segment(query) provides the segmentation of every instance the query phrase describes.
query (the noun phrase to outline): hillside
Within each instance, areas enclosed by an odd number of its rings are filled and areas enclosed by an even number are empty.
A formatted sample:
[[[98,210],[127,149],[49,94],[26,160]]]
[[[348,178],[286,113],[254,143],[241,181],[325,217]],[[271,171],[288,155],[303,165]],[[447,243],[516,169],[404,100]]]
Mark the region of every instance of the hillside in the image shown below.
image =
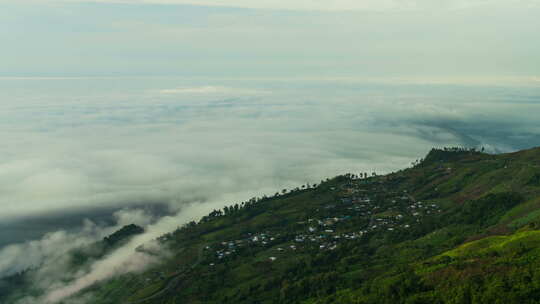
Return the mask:
[[[159,239],[163,249],[174,254],[142,273],[122,275],[94,285],[82,292],[93,297],[90,303],[305,303],[539,303],[540,297],[540,148],[507,154],[491,155],[476,151],[457,149],[433,150],[413,167],[383,176],[373,176],[348,174],[323,181],[316,185],[307,185],[216,210],[196,223],[189,223]]]

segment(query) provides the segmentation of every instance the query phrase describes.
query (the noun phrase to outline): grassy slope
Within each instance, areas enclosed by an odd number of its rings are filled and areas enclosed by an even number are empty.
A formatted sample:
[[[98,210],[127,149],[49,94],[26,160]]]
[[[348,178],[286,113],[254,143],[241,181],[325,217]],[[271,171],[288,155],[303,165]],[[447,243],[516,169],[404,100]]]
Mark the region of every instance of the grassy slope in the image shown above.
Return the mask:
[[[177,254],[159,266],[140,274],[121,277],[99,284],[87,290],[96,296],[95,303],[127,303],[145,298],[161,289],[173,280],[174,284],[161,295],[143,303],[436,303],[526,303],[540,300],[540,276],[537,272],[540,235],[540,184],[540,148],[510,154],[496,155],[434,151],[421,165],[382,177],[371,178],[359,187],[368,192],[381,207],[376,216],[356,217],[334,226],[335,234],[362,230],[378,218],[390,218],[404,211],[389,201],[405,191],[417,200],[437,204],[441,209],[440,213],[423,216],[418,223],[413,216],[404,220],[412,225],[410,229],[375,230],[354,241],[340,242],[336,250],[330,251],[307,245],[294,251],[281,252],[276,249],[296,244],[293,237],[306,230],[306,224],[300,223],[310,218],[321,218],[345,214],[347,209],[325,209],[348,195],[340,189],[350,180],[344,177],[335,178],[313,189],[299,191],[259,202],[255,207],[242,209],[238,212],[179,230],[163,238],[163,242]],[[218,261],[213,253],[223,241],[245,239],[248,233],[265,233],[277,239],[266,246],[238,247],[235,255]],[[269,262],[271,256],[277,257],[277,261]]]

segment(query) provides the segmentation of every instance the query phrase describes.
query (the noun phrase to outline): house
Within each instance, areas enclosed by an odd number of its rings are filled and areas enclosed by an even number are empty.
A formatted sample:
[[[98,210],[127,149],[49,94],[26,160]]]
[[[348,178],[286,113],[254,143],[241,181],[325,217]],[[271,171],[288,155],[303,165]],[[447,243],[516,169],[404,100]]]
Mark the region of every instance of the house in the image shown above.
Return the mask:
[[[327,219],[324,221],[324,225],[327,226],[333,225],[335,222],[335,220],[333,219]]]

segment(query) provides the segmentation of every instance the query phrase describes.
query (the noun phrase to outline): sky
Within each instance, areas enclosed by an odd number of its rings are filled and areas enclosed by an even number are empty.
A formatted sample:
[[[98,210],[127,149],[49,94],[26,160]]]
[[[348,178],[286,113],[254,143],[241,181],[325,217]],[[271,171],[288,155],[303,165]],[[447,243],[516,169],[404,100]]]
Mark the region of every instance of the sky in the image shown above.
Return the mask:
[[[0,76],[11,77],[164,76],[246,78],[345,78],[383,81],[444,82],[506,84],[524,83],[538,85],[540,42],[537,38],[539,4],[538,0],[414,1],[362,1],[340,0],[329,1],[307,0],[286,1],[278,0],[231,0],[173,0],[107,1],[1,0],[0,19],[3,25],[0,34],[2,41]]]
[[[0,139],[0,277],[43,263],[51,265],[39,273],[36,281],[62,269],[60,254],[81,243],[95,241],[131,221],[147,227],[148,231],[107,259],[96,262],[89,272],[68,278],[75,283],[62,286],[66,278],[59,272],[48,281],[46,299],[26,299],[27,303],[53,303],[95,282],[116,274],[112,265],[123,265],[133,258],[133,248],[222,206],[349,172],[389,172],[404,168],[434,147],[450,146],[483,147],[492,154],[540,146],[540,76],[539,1],[527,0],[438,1],[198,0],[83,1],[71,0],[0,0]]]

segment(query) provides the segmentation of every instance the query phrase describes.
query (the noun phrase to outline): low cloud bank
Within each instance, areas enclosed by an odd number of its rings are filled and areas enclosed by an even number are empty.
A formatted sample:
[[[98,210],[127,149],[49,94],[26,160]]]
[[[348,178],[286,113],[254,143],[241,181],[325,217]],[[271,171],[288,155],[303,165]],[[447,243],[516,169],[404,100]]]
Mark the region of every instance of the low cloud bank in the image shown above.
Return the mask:
[[[141,209],[124,209],[115,212],[113,215],[115,219],[115,224],[110,226],[101,226],[87,219],[82,220],[80,229],[70,231],[60,230],[45,234],[41,239],[32,240],[24,243],[13,244],[0,248],[0,278],[7,276],[29,269],[52,269],[53,272],[62,272],[66,267],[57,267],[66,263],[66,253],[75,248],[80,248],[84,246],[100,240],[126,225],[131,224],[136,224],[145,228],[157,220],[154,216]]]
[[[167,222],[167,216],[158,220],[152,215],[141,209],[125,209],[113,213],[117,223],[111,226],[99,226],[89,220],[83,220],[82,229],[75,231],[58,231],[46,234],[43,238],[19,244],[12,244],[0,250],[0,278],[25,270],[32,269],[27,274],[27,278],[31,280],[33,289],[45,292],[42,296],[25,296],[18,300],[17,304],[42,303],[56,303],[97,282],[123,273],[139,271],[155,262],[162,257],[134,251],[136,247],[141,244],[152,245],[155,237],[174,228],[171,224],[165,228],[163,223]],[[146,232],[140,236],[136,236],[125,245],[107,255],[102,260],[90,261],[90,266],[77,269],[72,268],[69,251],[74,249],[91,250],[87,246],[118,230],[124,226],[133,223],[146,228]],[[67,303],[87,303],[91,296],[86,295],[81,298],[72,299]],[[159,250],[164,256],[167,252],[163,250]]]
[[[5,100],[0,107],[0,132],[4,143],[0,149],[3,158],[0,163],[1,221],[49,213],[59,213],[90,208],[117,208],[145,204],[166,204],[173,212],[188,202],[220,201],[224,204],[324,178],[345,172],[377,171],[384,173],[407,166],[411,161],[423,156],[431,147],[450,145],[483,146],[494,152],[512,151],[540,144],[540,129],[537,123],[539,87],[526,89],[448,86],[365,85],[339,82],[262,83],[233,81],[210,85],[183,83],[174,79],[148,82],[129,80],[122,81],[105,80],[52,80],[44,84],[39,80],[12,80],[0,97]],[[13,93],[13,82],[20,84],[28,93],[18,95]]]

